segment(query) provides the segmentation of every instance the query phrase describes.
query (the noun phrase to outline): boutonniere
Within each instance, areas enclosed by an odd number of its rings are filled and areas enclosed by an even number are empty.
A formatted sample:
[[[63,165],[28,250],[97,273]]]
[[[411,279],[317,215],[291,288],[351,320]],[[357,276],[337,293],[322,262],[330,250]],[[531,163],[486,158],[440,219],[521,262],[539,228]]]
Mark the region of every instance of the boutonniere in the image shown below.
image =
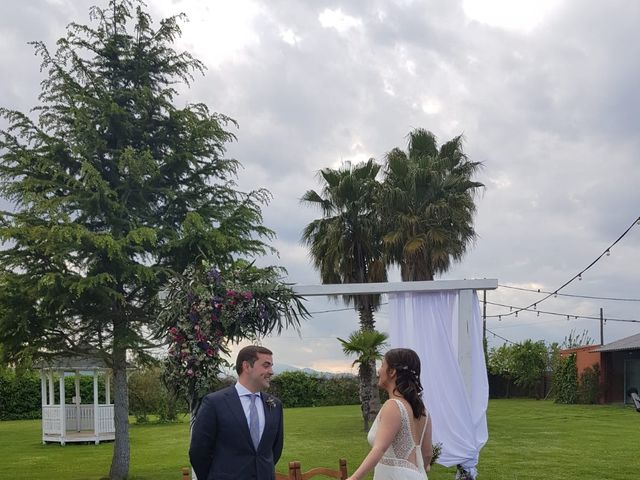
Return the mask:
[[[275,399],[272,397],[270,396],[265,399],[265,403],[269,408],[270,409],[275,407],[276,405]]]

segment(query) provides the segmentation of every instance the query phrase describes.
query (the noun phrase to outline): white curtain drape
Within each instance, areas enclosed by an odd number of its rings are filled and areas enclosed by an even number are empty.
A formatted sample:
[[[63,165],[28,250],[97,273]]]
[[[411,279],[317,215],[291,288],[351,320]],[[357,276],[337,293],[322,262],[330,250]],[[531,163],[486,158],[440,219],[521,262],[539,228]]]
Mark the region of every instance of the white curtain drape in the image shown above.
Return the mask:
[[[412,348],[420,357],[422,366],[421,379],[424,390],[424,401],[432,417],[433,443],[442,443],[442,452],[437,463],[448,467],[460,464],[475,477],[480,450],[488,439],[486,416],[488,401],[488,383],[482,341],[482,321],[477,295],[473,292],[472,316],[468,324],[471,352],[471,388],[467,392],[458,360],[458,311],[459,293],[455,292],[404,293],[390,295],[390,343],[392,347]]]

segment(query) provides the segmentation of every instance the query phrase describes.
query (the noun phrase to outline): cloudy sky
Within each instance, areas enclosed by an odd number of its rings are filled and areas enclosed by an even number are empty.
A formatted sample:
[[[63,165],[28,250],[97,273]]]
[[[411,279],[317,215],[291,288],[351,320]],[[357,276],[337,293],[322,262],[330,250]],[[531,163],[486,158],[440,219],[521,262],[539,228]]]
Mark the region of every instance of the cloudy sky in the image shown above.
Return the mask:
[[[433,131],[442,142],[462,132],[468,157],[485,165],[478,179],[487,186],[478,199],[477,242],[465,258],[441,279],[497,278],[502,286],[553,291],[585,268],[625,231],[640,214],[640,29],[640,3],[631,1],[559,0],[353,0],[349,1],[149,0],[149,9],[156,20],[183,11],[189,18],[177,47],[191,51],[209,68],[178,101],[200,101],[238,121],[237,140],[227,151],[244,164],[238,181],[243,188],[267,187],[275,198],[264,211],[265,223],[276,231],[280,258],[263,260],[287,267],[291,283],[312,284],[320,282],[299,239],[302,228],[320,213],[298,203],[306,189],[319,188],[317,170],[375,157],[380,163],[389,149],[406,146],[406,134],[417,126]],[[87,22],[90,0],[34,0],[0,3],[1,76],[0,105],[25,110],[36,104],[42,73],[28,41],[42,40],[52,47],[70,21]],[[572,317],[521,312],[518,317],[488,318],[488,330],[514,342],[528,339],[561,342],[573,328],[599,342],[599,322],[573,316],[598,316],[601,306],[609,318],[640,320],[640,302],[560,297],[547,300],[538,309]],[[314,297],[307,306],[315,315],[300,328],[263,341],[276,352],[275,362],[332,371],[349,371],[351,361],[342,355],[336,336],[344,337],[357,328],[357,315],[340,304]],[[634,228],[579,280],[562,290],[565,294],[640,299],[640,226]],[[543,295],[502,287],[486,295],[489,302],[526,307]],[[605,343],[640,332],[640,323],[607,321],[604,331]],[[384,306],[377,316],[378,327],[385,331],[390,321]],[[488,305],[488,316],[509,312],[509,308]],[[501,345],[504,340],[489,334],[490,346]]]

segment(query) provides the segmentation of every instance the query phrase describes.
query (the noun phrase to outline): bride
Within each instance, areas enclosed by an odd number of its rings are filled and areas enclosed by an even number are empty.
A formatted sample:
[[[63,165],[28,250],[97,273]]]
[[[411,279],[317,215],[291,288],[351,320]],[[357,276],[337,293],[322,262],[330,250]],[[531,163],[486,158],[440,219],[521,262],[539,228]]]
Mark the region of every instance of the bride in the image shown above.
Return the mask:
[[[420,359],[412,349],[399,348],[390,350],[385,354],[379,372],[379,386],[388,392],[389,400],[384,403],[368,434],[368,441],[372,448],[360,466],[347,480],[360,480],[374,467],[374,480],[426,480],[432,455],[431,420],[421,399],[422,389],[420,381]]]

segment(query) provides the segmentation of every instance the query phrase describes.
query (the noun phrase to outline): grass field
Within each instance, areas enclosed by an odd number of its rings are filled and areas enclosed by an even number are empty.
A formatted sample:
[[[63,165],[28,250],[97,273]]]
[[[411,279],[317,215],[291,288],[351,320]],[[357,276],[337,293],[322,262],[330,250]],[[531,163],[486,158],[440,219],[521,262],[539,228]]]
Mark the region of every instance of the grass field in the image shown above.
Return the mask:
[[[640,416],[633,409],[616,406],[557,405],[548,401],[520,400],[492,400],[489,405],[488,415],[490,438],[481,453],[479,467],[481,478],[491,480],[547,480],[569,479],[592,480],[623,480],[634,477],[640,463]],[[40,420],[0,422],[0,479],[15,480],[62,479],[67,480],[98,480],[108,472],[113,444],[89,445],[42,445]],[[278,470],[285,471],[289,460],[301,460],[304,469],[314,466],[336,467],[339,457],[347,458],[350,472],[358,465],[368,450],[357,406],[285,409],[285,449]],[[180,466],[187,466],[188,423],[184,421],[176,424],[131,425],[131,480],[180,480]],[[436,466],[429,476],[431,480],[453,479],[454,470]]]

